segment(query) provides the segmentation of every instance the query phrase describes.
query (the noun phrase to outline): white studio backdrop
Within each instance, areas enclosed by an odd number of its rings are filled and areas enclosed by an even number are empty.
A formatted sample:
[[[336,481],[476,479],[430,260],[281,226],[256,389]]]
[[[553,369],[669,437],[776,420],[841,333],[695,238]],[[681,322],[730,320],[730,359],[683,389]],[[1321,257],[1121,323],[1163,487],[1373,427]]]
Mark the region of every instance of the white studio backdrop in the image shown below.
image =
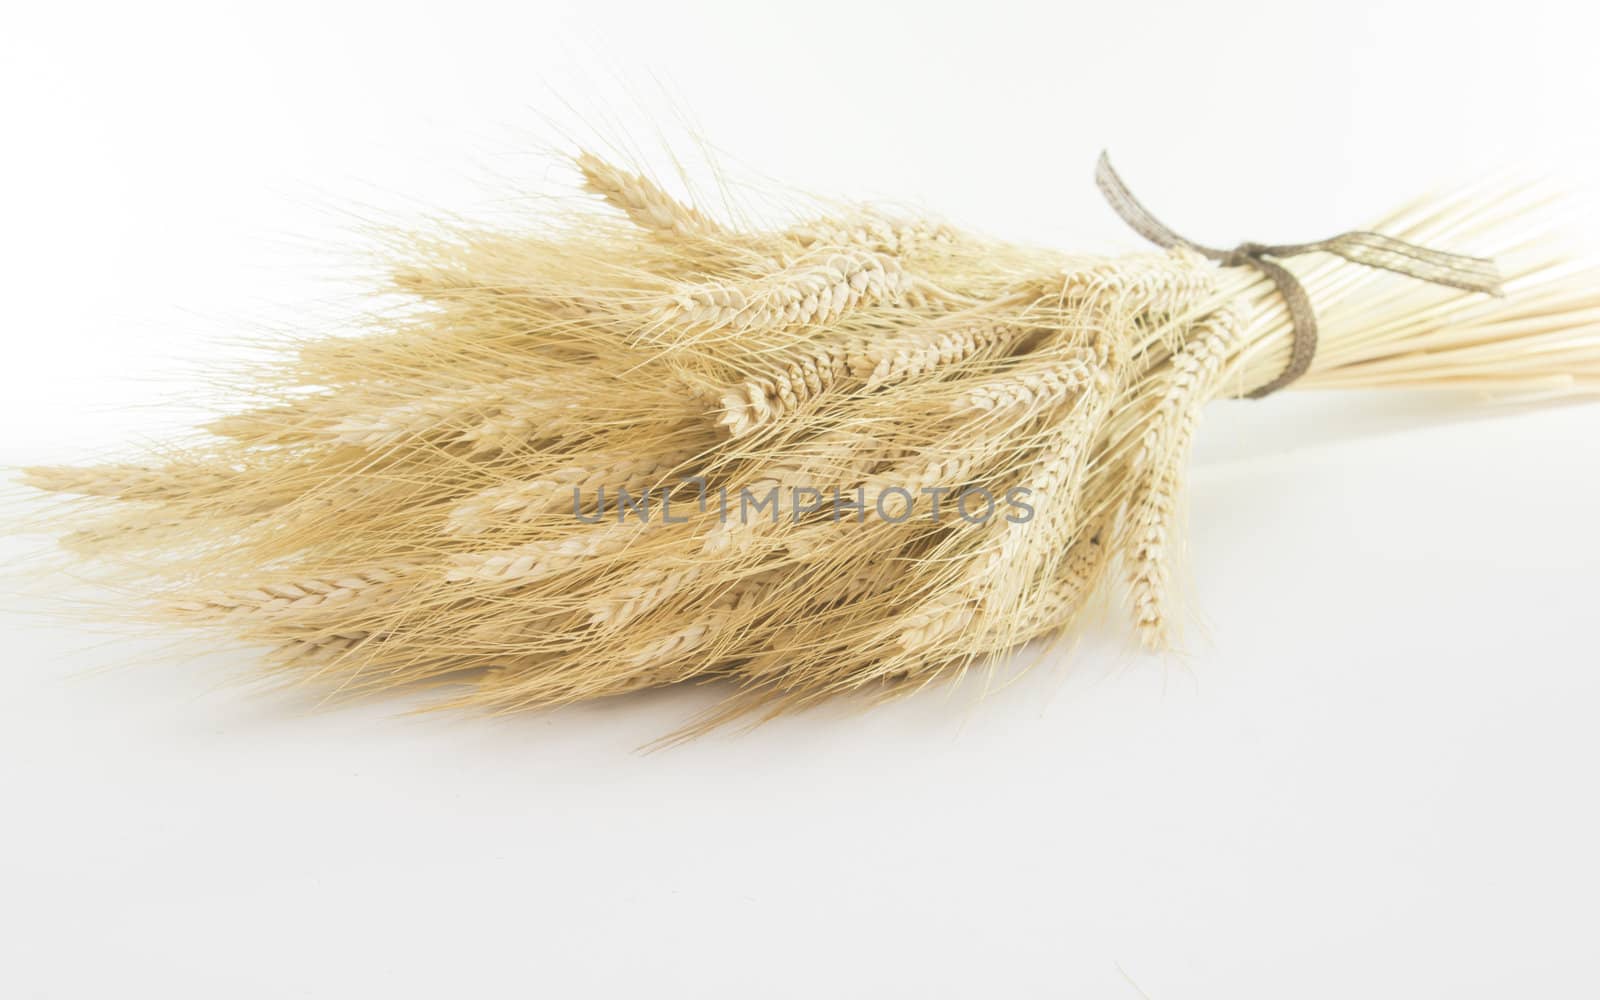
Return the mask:
[[[648,756],[634,752],[716,696],[675,690],[512,720],[400,715],[394,702],[323,709],[313,695],[252,694],[245,654],[174,647],[61,614],[55,581],[8,576],[0,730],[0,996],[694,995],[731,996],[1477,997],[1589,995],[1600,989],[1596,653],[1600,408],[1498,413],[1408,394],[1219,403],[1201,428],[1189,533],[1187,654],[1162,660],[1128,652],[1116,620],[1009,684],[935,693],[866,713],[841,705]],[[1108,147],[1140,196],[1179,230],[1211,243],[1313,239],[1357,226],[1434,185],[1509,167],[1600,187],[1592,13],[1570,4],[1398,3],[1303,5],[1232,0],[1208,4],[511,4],[35,5],[7,13],[0,54],[3,334],[0,464],[80,460],[195,418],[209,403],[204,380],[237,358],[239,341],[312,326],[359,304],[363,227],[449,209],[513,214],[567,179],[546,151],[608,141],[666,172],[671,149],[703,183],[702,140],[732,172],[823,194],[899,201],[1005,238],[1097,251],[1135,248],[1089,181],[1096,153]],[[18,566],[41,539],[9,536],[3,551]]]

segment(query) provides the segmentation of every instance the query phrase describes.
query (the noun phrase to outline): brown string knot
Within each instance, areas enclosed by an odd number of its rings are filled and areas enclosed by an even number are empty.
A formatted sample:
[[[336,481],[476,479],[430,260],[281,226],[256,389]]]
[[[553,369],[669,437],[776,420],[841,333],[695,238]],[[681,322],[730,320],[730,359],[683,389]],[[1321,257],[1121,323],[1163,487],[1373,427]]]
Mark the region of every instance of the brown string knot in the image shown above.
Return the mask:
[[[1435,284],[1497,295],[1502,294],[1500,277],[1493,260],[1432,250],[1374,232],[1354,231],[1311,243],[1273,245],[1245,242],[1227,250],[1203,246],[1178,235],[1154,217],[1134,198],[1112,167],[1107,154],[1102,152],[1096,168],[1096,183],[1112,208],[1134,231],[1162,248],[1184,247],[1225,267],[1252,267],[1270,279],[1286,305],[1292,325],[1291,359],[1277,379],[1247,394],[1249,398],[1262,398],[1292,383],[1310,368],[1317,346],[1317,320],[1307,292],[1294,274],[1276,260],[1314,252],[1330,252],[1357,264],[1385,270]]]

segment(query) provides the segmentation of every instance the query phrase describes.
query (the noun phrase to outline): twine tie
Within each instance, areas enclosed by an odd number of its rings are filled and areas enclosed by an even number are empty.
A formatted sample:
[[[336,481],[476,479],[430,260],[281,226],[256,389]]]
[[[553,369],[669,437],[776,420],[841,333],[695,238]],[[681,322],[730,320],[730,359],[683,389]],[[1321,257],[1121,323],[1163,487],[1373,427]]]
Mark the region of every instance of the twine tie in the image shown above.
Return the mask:
[[[1159,221],[1133,196],[1111,166],[1108,155],[1102,151],[1096,168],[1095,183],[1118,216],[1142,237],[1163,248],[1183,247],[1225,267],[1250,267],[1267,276],[1286,305],[1293,330],[1289,363],[1277,378],[1247,394],[1248,398],[1263,398],[1294,382],[1310,368],[1316,352],[1318,336],[1317,320],[1308,293],[1295,275],[1277,260],[1315,252],[1333,253],[1356,264],[1386,270],[1429,283],[1501,296],[1501,280],[1495,264],[1491,259],[1448,253],[1408,243],[1376,232],[1353,231],[1310,243],[1269,245],[1246,241],[1229,250],[1204,246],[1183,238]]]

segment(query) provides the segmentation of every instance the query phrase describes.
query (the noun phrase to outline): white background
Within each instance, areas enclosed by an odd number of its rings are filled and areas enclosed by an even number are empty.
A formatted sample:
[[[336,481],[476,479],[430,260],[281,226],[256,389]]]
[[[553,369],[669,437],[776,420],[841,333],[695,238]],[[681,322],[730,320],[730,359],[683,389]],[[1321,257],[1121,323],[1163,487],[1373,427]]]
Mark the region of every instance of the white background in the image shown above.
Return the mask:
[[[634,752],[716,695],[689,689],[506,721],[398,716],[395,702],[320,711],[312,698],[249,693],[247,656],[172,650],[59,614],[58,583],[17,569],[0,635],[0,996],[1064,996],[1181,998],[1590,996],[1600,993],[1596,639],[1600,409],[1580,407],[1484,420],[1417,397],[1358,396],[1218,405],[1204,429],[1190,520],[1190,653],[1171,661],[1126,653],[1117,620],[1009,687],[932,694],[868,713],[829,708],[651,756]],[[1510,163],[1596,184],[1593,18],[1580,4],[1340,2],[875,4],[726,4],[29,5],[7,12],[0,42],[0,339],[0,463],[80,459],[190,416],[181,393],[236,337],[305,324],[348,296],[358,221],[473,206],[565,179],[538,151],[592,135],[660,150],[652,122],[682,151],[680,113],[740,169],[827,194],[896,198],[1002,236],[1089,250],[1133,247],[1088,183],[1095,152],[1109,146],[1142,197],[1197,239],[1299,240],[1349,228],[1435,183]],[[13,563],[40,541],[4,541]]]

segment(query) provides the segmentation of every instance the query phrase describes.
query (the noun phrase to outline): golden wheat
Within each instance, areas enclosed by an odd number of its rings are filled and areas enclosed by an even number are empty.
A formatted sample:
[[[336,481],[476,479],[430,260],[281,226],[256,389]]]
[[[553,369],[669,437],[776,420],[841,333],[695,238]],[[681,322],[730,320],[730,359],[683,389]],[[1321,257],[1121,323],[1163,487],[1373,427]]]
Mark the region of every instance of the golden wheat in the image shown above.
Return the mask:
[[[452,685],[442,704],[505,713],[686,680],[725,677],[737,693],[688,732],[752,711],[762,718],[853,691],[888,697],[962,674],[1033,638],[1060,636],[1115,578],[1143,642],[1165,649],[1176,636],[1173,565],[1188,456],[1203,408],[1272,382],[1289,358],[1292,324],[1274,285],[1255,269],[1218,266],[1185,249],[1102,258],[1009,246],[931,222],[848,208],[754,232],[714,217],[642,176],[585,153],[576,160],[585,187],[621,215],[587,211],[518,233],[459,228],[393,239],[393,282],[417,307],[358,336],[306,341],[246,390],[238,412],[214,420],[205,443],[118,465],[28,470],[27,483],[58,495],[66,546],[93,561],[145,568],[156,613],[268,648],[267,661],[286,677],[315,677],[347,695],[421,683]],[[1406,240],[1500,256],[1508,293],[1502,300],[1464,294],[1317,256],[1290,260],[1319,317],[1320,350],[1296,388],[1425,387],[1565,396],[1600,394],[1600,281],[1593,263],[1548,249],[1561,207],[1488,188],[1415,205],[1373,227]]]

